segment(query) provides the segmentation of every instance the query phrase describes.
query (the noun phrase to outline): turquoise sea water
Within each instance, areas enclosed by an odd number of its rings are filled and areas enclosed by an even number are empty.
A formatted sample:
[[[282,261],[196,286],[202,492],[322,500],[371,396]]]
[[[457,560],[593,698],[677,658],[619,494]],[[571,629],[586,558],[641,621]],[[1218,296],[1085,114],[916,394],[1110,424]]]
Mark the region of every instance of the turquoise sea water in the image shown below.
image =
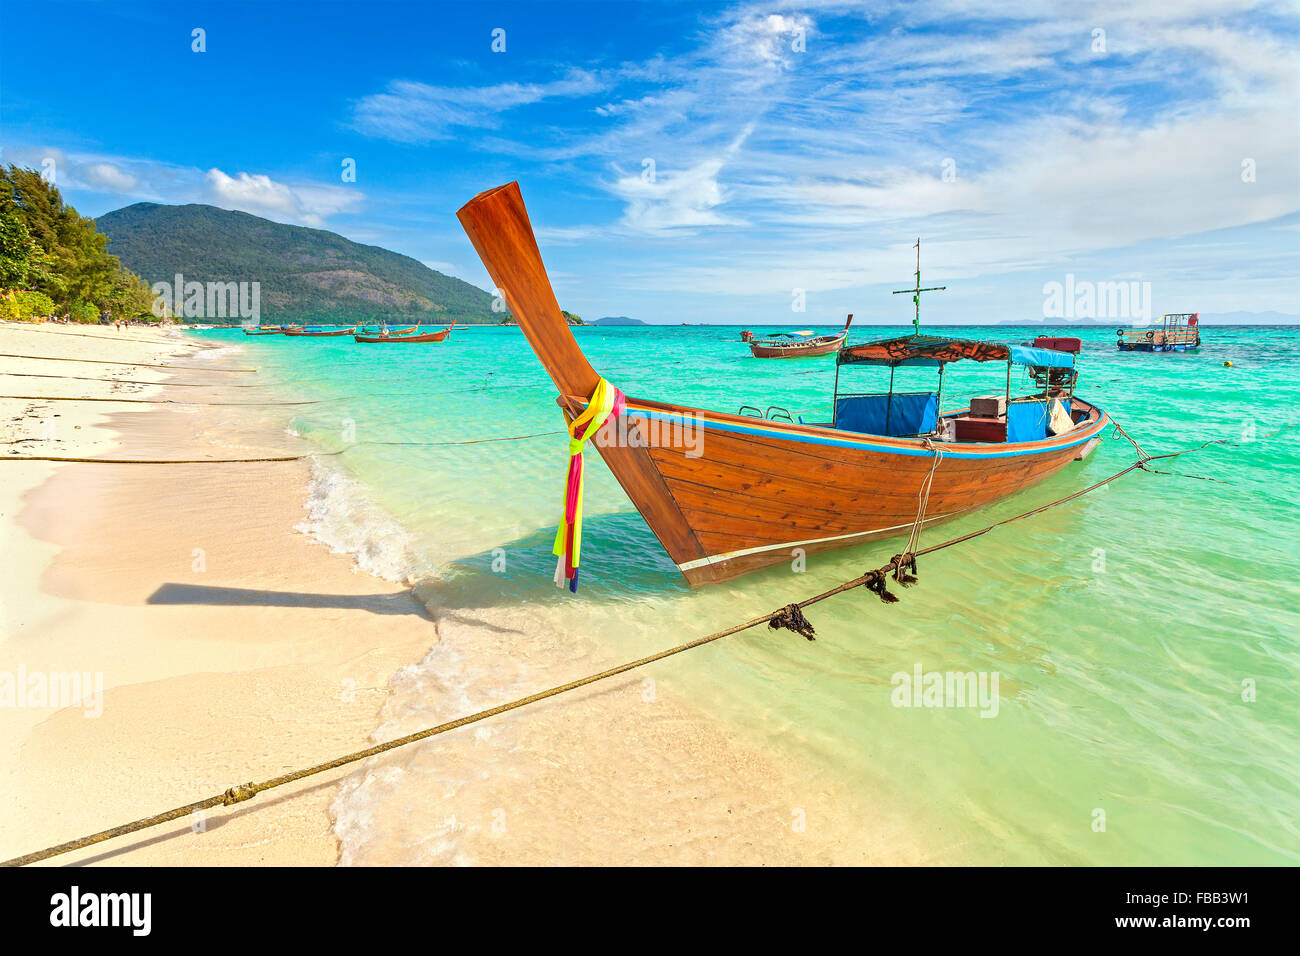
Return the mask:
[[[1109,411],[1150,453],[1172,451],[1216,439],[1232,440],[1157,466],[1220,481],[1136,473],[1072,503],[922,560],[919,583],[889,607],[862,591],[811,608],[817,642],[758,629],[656,667],[655,676],[761,743],[806,764],[810,780],[826,779],[902,809],[918,832],[953,863],[1290,864],[1300,862],[1300,524],[1298,435],[1264,436],[1298,419],[1294,385],[1300,375],[1300,329],[1206,328],[1199,353],[1156,355],[1117,352],[1112,329],[1061,329],[1085,339],[1079,394]],[[812,557],[802,574],[781,566],[704,590],[689,589],[596,454],[588,456],[582,586],[576,597],[553,587],[551,550],[567,457],[563,435],[463,446],[429,444],[554,431],[563,428],[551,384],[517,328],[458,329],[446,345],[365,347],[340,339],[249,337],[223,330],[194,334],[244,345],[266,376],[302,397],[328,399],[297,413],[291,425],[322,451],[349,450],[321,461],[313,494],[312,530],[390,580],[418,579],[431,607],[446,613],[529,608],[540,621],[596,638],[617,657],[641,656],[827,589],[887,560],[899,542],[876,543]],[[829,417],[833,358],[767,363],[750,357],[735,327],[577,328],[575,335],[598,371],[632,395],[721,410],[778,405],[813,422]],[[1127,441],[1107,439],[1091,457],[1021,495],[923,535],[931,544],[1060,497],[1121,469],[1134,455]],[[891,678],[921,670],[998,673],[998,714],[986,720],[977,709],[896,707]],[[1006,366],[969,364],[946,374],[945,398],[1002,391]],[[1031,329],[935,328],[936,332],[1021,341]],[[882,388],[888,372],[852,369],[842,387]],[[856,329],[852,342],[906,330]],[[368,816],[396,812],[393,799]]]

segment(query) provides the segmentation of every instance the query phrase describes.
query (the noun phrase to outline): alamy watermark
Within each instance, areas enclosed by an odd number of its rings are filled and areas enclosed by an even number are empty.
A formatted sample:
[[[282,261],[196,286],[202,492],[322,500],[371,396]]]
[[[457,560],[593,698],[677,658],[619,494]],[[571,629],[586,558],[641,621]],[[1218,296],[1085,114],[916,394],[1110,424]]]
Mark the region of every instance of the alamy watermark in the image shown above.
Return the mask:
[[[700,458],[703,453],[705,429],[702,419],[692,413],[684,413],[667,418],[650,417],[635,410],[630,410],[627,414],[608,418],[594,437],[597,444],[604,447],[640,447],[681,449],[687,458]]]
[[[996,717],[999,709],[999,672],[960,672],[924,671],[921,664],[916,663],[912,672],[897,672],[891,676],[891,703],[896,707],[941,708],[978,708],[982,719]]]
[[[1151,322],[1151,283],[1134,281],[1108,281],[1104,282],[1078,281],[1071,272],[1065,276],[1065,283],[1050,281],[1043,285],[1043,317],[1049,319],[1120,319],[1135,322]]]
[[[238,318],[256,323],[260,321],[260,281],[211,281],[207,282],[185,281],[183,274],[177,273],[172,283],[162,281],[153,283],[151,291],[155,297],[151,312],[158,318]]]
[[[103,712],[103,672],[28,671],[24,664],[19,666],[16,672],[0,671],[0,708],[58,709],[80,707],[87,718],[99,718]]]

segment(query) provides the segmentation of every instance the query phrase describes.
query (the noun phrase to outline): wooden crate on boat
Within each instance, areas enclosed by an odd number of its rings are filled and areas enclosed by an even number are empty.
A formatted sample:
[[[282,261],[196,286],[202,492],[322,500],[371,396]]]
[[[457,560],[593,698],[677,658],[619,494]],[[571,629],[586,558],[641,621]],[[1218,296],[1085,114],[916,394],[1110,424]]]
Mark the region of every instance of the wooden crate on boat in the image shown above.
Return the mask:
[[[1007,435],[1007,422],[1005,418],[972,416],[954,418],[956,438],[958,442],[968,441],[977,442],[1005,442]]]
[[[970,403],[970,415],[979,418],[995,418],[1006,417],[1006,395],[1002,394],[973,397]]]

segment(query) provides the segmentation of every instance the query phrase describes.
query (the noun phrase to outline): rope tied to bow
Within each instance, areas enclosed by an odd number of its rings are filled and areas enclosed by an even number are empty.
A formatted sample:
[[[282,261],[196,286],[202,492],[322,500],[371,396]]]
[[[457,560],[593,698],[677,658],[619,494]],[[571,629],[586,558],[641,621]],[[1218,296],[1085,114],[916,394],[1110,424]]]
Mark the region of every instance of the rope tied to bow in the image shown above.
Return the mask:
[[[567,586],[571,592],[576,593],[580,560],[583,494],[583,454],[585,443],[612,417],[617,418],[625,409],[625,395],[602,377],[588,401],[586,409],[569,423],[569,466],[567,472],[563,516],[556,535],[553,552],[558,558],[553,582],[560,588]]]
[[[894,580],[906,588],[919,581],[915,555],[910,552],[894,555],[891,560]]]

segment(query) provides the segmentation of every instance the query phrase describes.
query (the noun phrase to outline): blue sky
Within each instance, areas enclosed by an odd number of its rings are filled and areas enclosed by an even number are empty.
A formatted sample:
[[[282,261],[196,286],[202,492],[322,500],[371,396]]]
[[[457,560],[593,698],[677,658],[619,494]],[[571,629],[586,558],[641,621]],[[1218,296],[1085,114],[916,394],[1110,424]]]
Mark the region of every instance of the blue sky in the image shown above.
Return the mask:
[[[518,178],[562,305],[589,318],[620,313],[658,322],[830,323],[853,311],[862,322],[905,322],[911,302],[888,291],[910,284],[915,237],[922,236],[925,281],[950,287],[926,302],[923,320],[938,324],[1042,318],[1047,282],[1149,282],[1154,312],[1300,311],[1300,18],[1288,4],[1196,0],[1053,4],[965,1],[907,3],[363,3],[5,2],[0,49],[0,159],[38,167],[50,160],[67,199],[91,216],[137,201],[204,202],[324,229],[393,249],[489,289],[491,285],[453,214],[476,191]],[[341,181],[343,159],[356,160],[356,183]],[[192,51],[194,28],[205,30],[206,53]],[[493,51],[493,30],[504,30],[504,52]],[[807,312],[792,312],[799,289]]]

